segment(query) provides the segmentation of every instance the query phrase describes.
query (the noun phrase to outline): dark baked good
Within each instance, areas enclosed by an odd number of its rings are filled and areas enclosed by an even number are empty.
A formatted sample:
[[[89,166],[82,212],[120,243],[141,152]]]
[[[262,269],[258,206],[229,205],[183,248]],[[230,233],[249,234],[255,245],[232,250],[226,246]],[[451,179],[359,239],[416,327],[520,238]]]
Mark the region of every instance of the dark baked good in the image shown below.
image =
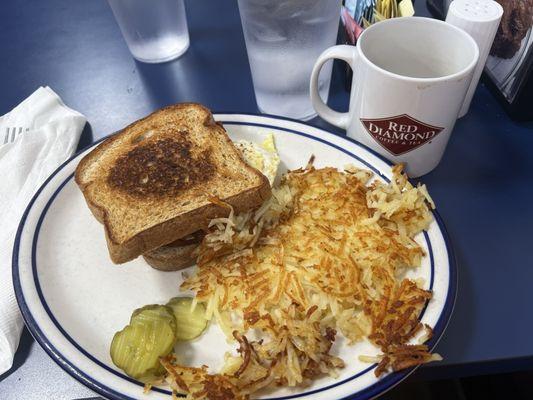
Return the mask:
[[[495,0],[502,6],[504,11],[501,22],[496,35],[490,54],[497,57],[508,59],[513,57],[519,49],[522,41],[526,34],[533,24],[533,0]]]

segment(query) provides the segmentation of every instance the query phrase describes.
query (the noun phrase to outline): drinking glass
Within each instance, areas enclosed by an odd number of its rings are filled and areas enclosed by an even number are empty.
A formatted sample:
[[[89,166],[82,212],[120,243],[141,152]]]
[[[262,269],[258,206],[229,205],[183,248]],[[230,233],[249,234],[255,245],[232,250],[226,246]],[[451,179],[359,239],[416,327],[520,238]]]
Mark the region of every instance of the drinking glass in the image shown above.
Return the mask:
[[[315,61],[324,50],[336,43],[342,0],[238,0],[240,14],[257,103],[261,112],[306,120],[314,117],[316,113],[310,101],[309,84],[312,69]],[[323,99],[327,100],[330,83],[332,62],[323,68],[319,78],[319,91]]]
[[[165,62],[176,58],[183,54],[189,46],[189,37],[184,4],[183,0],[108,0],[124,38],[133,57],[142,62],[153,63]]]

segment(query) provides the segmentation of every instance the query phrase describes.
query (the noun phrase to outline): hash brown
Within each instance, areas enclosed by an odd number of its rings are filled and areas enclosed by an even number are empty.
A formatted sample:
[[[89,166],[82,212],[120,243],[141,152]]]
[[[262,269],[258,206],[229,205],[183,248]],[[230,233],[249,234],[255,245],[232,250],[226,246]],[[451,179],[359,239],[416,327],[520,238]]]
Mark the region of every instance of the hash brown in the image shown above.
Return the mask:
[[[169,359],[163,364],[169,373],[167,380],[176,391],[188,393],[195,398],[204,398],[216,375],[231,396],[243,398],[269,385],[298,386],[324,374],[334,375],[345,364],[342,359],[329,352],[337,334],[341,334],[352,343],[368,339],[382,350],[376,375],[439,359],[423,344],[413,344],[412,340],[424,330],[424,341],[431,336],[431,328],[421,325],[418,315],[432,295],[418,283],[402,277],[406,270],[419,267],[425,254],[413,237],[427,227],[432,219],[430,210],[434,205],[424,186],[413,187],[402,172],[402,166],[394,167],[392,183],[386,184],[375,181],[370,184],[371,172],[351,167],[343,172],[330,168],[317,169],[309,167],[288,173],[270,199],[258,211],[212,220],[213,231],[206,236],[200,248],[197,272],[185,280],[181,287],[196,292],[196,300],[207,303],[207,316],[213,316],[228,338],[239,344],[238,355],[226,355],[224,367],[220,374],[208,375],[204,369],[193,369],[190,382],[175,379],[176,372],[186,368]]]

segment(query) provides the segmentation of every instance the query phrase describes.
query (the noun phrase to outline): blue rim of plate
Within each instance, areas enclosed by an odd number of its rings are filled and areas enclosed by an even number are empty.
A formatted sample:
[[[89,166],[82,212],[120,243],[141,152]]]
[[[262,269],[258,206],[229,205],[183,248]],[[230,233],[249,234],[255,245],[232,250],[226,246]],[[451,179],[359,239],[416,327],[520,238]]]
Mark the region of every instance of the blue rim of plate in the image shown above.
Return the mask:
[[[29,308],[23,296],[19,273],[19,253],[21,236],[28,215],[34,203],[47,185],[59,172],[81,153],[110,137],[111,134],[91,144],[78,152],[63,163],[51,174],[37,191],[28,205],[21,219],[17,232],[13,249],[12,266],[13,281],[17,301],[25,323],[32,335],[45,351],[59,366],[76,379],[91,389],[108,398],[120,400],[130,400],[131,398],[99,382],[82,371],[71,361],[62,355],[50,342],[33,317]],[[449,285],[443,309],[433,329],[434,336],[426,343],[430,349],[434,349],[445,330],[453,311],[457,292],[457,273],[455,257],[446,228],[438,212],[434,210],[433,215],[442,235],[448,255],[449,275]],[[57,195],[73,176],[71,173],[55,190],[48,200],[39,217],[32,242],[32,272],[39,298],[48,316],[64,337],[81,353],[99,366],[119,377],[128,381],[143,386],[139,382],[122,374],[100,362],[75,342],[64,330],[54,317],[45,300],[41,290],[36,272],[35,251],[40,226],[49,207]],[[365,400],[374,398],[395,386],[413,372],[418,367],[414,367],[403,371],[391,373],[372,385],[360,391],[341,399]],[[287,128],[258,123],[224,120],[223,124],[267,127],[288,132],[321,142],[345,153],[361,162],[388,182],[388,178],[373,166],[352,153],[326,140],[307,133]],[[336,134],[325,129],[303,122],[288,118],[265,114],[242,113],[232,112],[218,112],[213,115],[240,115],[282,120],[308,126],[330,134],[354,144],[378,158],[388,165],[393,164],[378,153],[362,144],[348,137]],[[287,400],[322,392],[346,383],[374,369],[375,364],[354,375],[343,380],[321,388],[298,394],[273,398],[264,400]],[[426,232],[424,232],[425,239],[428,245],[432,268],[430,288],[433,284],[433,256],[429,239]],[[171,394],[166,389],[152,388],[156,391],[165,394]],[[422,319],[425,307],[420,316]]]

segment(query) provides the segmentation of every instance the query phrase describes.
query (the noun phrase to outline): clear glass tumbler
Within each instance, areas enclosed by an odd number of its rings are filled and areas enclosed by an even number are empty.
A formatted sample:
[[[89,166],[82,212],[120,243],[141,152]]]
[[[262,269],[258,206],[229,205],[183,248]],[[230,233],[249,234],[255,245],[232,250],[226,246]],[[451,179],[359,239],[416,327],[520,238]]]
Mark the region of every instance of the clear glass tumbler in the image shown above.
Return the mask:
[[[312,118],[316,115],[310,100],[309,87],[311,72],[315,61],[322,52],[336,43],[342,0],[238,0],[239,8],[258,108],[264,113],[275,114],[305,120]],[[332,62],[323,68],[319,80],[319,91],[323,99],[327,100],[330,83]]]
[[[184,4],[183,0],[108,0],[126,42],[133,57],[142,62],[155,63],[168,61],[176,58],[183,54],[189,46],[189,37]]]

